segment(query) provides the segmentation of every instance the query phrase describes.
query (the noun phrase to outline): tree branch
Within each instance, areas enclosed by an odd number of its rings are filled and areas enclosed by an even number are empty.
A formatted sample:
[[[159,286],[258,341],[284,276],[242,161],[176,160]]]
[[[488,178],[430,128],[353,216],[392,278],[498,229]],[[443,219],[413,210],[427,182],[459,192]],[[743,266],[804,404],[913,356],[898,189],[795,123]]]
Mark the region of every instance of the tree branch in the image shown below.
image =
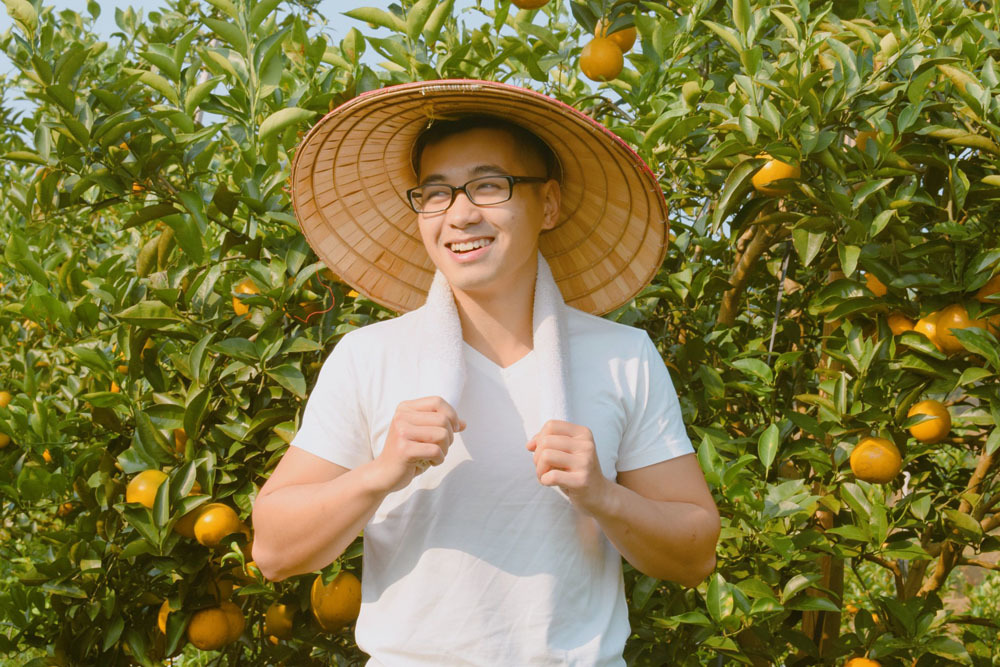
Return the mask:
[[[767,249],[787,233],[787,229],[776,224],[770,225],[756,225],[752,227],[755,231],[744,252],[740,255],[735,263],[729,282],[732,287],[724,293],[719,312],[718,323],[727,326],[732,326],[735,322],[740,298],[745,285],[756,262]]]

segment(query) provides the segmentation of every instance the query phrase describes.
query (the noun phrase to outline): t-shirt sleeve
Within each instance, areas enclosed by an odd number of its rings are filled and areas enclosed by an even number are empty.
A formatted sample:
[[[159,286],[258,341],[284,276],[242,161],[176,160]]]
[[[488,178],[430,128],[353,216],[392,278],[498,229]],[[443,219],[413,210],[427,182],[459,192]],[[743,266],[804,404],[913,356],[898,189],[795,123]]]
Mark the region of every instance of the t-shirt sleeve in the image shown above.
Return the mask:
[[[356,370],[357,342],[354,336],[346,334],[337,344],[324,362],[315,385],[308,397],[300,428],[290,444],[346,468],[352,469],[372,460],[369,430],[360,394],[363,386]]]
[[[641,345],[634,384],[634,394],[629,397],[632,403],[616,467],[619,472],[637,469],[694,452],[694,450],[683,423],[680,404],[668,371],[658,351],[649,336],[645,334]]]

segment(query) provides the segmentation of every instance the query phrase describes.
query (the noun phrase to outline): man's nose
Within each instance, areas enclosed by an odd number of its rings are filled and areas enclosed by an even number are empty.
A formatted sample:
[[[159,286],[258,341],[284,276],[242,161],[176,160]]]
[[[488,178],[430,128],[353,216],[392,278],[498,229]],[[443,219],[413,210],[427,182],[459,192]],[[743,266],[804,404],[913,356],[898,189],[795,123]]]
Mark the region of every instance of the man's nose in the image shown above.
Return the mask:
[[[462,227],[482,220],[482,210],[471,201],[465,191],[456,191],[455,198],[450,208],[446,212],[448,216],[447,222],[452,225],[458,227]]]

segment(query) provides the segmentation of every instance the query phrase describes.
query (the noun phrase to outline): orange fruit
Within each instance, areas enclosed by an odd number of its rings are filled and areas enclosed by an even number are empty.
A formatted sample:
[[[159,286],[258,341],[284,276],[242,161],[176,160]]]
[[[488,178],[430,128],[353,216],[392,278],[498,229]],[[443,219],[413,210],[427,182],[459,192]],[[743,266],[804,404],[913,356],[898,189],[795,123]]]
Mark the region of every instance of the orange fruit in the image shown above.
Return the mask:
[[[1000,293],[1000,272],[994,276],[984,285],[977,292],[975,298],[982,303],[1000,303],[998,300],[990,299],[991,296]]]
[[[240,531],[241,523],[235,511],[227,505],[220,503],[212,503],[204,507],[194,524],[194,536],[200,544],[211,547],[217,546],[226,536]]]
[[[866,273],[864,276],[867,288],[877,297],[885,296],[888,290],[887,286],[880,281],[878,277],[871,273]]]
[[[51,463],[53,462],[53,458],[49,450],[47,448],[43,451],[42,456],[43,460],[47,463]]]
[[[932,444],[940,442],[947,436],[951,429],[951,417],[947,409],[940,401],[929,399],[914,404],[907,413],[908,418],[918,415],[926,415],[933,417],[910,427],[909,431],[912,436],[919,441],[926,444]]]
[[[183,428],[175,428],[173,431],[175,451],[179,454],[183,454],[184,453],[188,437]]]
[[[128,371],[128,366],[124,364],[121,364],[117,366],[117,371],[120,373],[127,373]]]
[[[239,639],[245,628],[245,619],[241,608],[236,604],[228,600],[224,600],[220,603],[219,607],[226,616],[228,622],[229,630],[226,643],[229,644]]]
[[[521,9],[536,9],[542,7],[550,1],[548,0],[512,0],[512,4]]]
[[[194,528],[198,518],[206,506],[203,505],[183,515],[174,525],[174,531],[187,538],[195,538]]]
[[[914,326],[914,331],[922,334],[930,340],[939,351],[944,351],[937,334],[937,314],[936,312],[919,319]]]
[[[252,279],[246,278],[234,287],[235,294],[255,295],[261,292]],[[232,300],[234,311],[237,316],[246,315],[249,311],[249,306],[246,305],[237,297],[233,295]]]
[[[324,586],[322,580],[322,575],[318,575],[314,581],[311,590],[310,599],[312,612],[322,628],[330,633],[353,622],[358,617],[361,603],[361,584],[355,575],[347,571],[341,571],[330,583]]]
[[[799,166],[789,164],[776,159],[770,159],[752,176],[752,184],[757,191],[770,196],[779,196],[791,192],[793,188],[790,184],[777,182],[785,180],[795,180],[801,178],[801,170]],[[768,154],[764,154],[759,157],[771,158]]]
[[[635,27],[630,27],[622,29],[608,35],[606,31],[610,22],[603,18],[597,22],[594,35],[596,37],[606,37],[616,43],[623,53],[630,51],[635,42],[637,35]]]
[[[608,37],[595,37],[584,46],[579,61],[580,67],[585,76],[595,81],[608,81],[616,78],[622,70],[624,65],[624,58],[622,50],[617,43]]]
[[[897,476],[901,469],[902,463],[900,452],[893,442],[885,438],[875,437],[865,437],[859,442],[852,451],[850,457],[850,466],[856,478],[872,483],[887,483]]]
[[[881,667],[881,664],[877,661],[862,657],[856,657],[850,659],[845,663],[844,667]]]
[[[960,304],[952,304],[939,311],[936,320],[937,337],[943,352],[950,354],[965,352],[965,348],[951,330],[956,329],[963,329],[971,327],[988,328],[988,323],[982,319],[971,320],[964,305]]]
[[[71,514],[75,508],[75,504],[71,502],[65,502],[60,505],[57,511],[57,516],[61,517],[65,517]]]
[[[863,130],[865,131],[858,132],[855,138],[855,144],[859,151],[864,152],[869,139],[875,139],[876,135],[876,132],[872,130]]]
[[[0,408],[5,408],[9,405],[13,398],[11,393],[7,391],[0,391]]]
[[[895,335],[899,335],[907,331],[914,330],[915,322],[900,312],[896,311],[889,314],[888,317],[888,324],[894,336]]]
[[[187,630],[188,640],[197,648],[203,650],[216,650],[226,645],[231,634],[230,621],[229,615],[219,607],[212,607],[196,611],[191,618]]]
[[[265,614],[265,623],[264,630],[265,634],[272,635],[280,639],[290,639],[293,635],[293,622],[296,610],[292,607],[286,604],[275,602],[268,607]]]
[[[0,433],[0,449],[4,449],[10,444],[11,440],[10,436],[4,433]]]
[[[130,481],[126,489],[126,502],[136,502],[140,503],[146,507],[152,509],[159,486],[167,479],[167,475],[162,471],[155,469],[150,469],[141,472]]]
[[[120,388],[118,384],[114,381],[112,379],[110,387],[110,392],[113,393],[118,393],[120,392]]]
[[[220,603],[231,598],[234,588],[234,583],[232,579],[227,576],[223,576],[210,582],[209,590],[212,596]]]
[[[161,633],[166,634],[166,628],[167,618],[170,612],[170,607],[169,600],[164,600],[159,610],[157,618],[157,624]]]

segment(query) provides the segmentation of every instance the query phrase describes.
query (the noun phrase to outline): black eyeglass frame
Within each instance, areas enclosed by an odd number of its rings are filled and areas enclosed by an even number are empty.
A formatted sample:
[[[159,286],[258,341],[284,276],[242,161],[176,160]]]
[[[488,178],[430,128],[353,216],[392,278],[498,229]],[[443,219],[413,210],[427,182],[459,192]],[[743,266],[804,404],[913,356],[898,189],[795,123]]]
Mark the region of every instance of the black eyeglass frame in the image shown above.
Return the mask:
[[[469,201],[477,206],[491,206],[503,203],[510,200],[513,195],[514,185],[519,183],[546,182],[551,179],[547,177],[527,177],[496,174],[478,177],[456,187],[446,183],[439,183],[420,185],[406,191],[407,200],[412,210],[418,214],[427,213],[418,209],[413,199],[414,192],[430,185],[451,188],[451,198],[446,208],[430,212],[430,214],[442,213],[446,211],[453,205],[458,192],[464,192]],[[498,178],[507,180],[509,185],[507,198],[500,201],[483,204],[476,203],[472,195],[466,190],[467,186],[477,181]]]

